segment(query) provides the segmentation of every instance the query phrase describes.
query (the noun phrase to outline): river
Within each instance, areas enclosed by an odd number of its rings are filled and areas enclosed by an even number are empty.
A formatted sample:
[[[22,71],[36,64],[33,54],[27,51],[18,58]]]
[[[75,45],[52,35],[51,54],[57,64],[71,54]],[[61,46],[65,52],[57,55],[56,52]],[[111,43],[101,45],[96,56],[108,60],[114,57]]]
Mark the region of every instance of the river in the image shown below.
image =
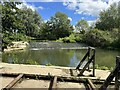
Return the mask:
[[[81,49],[69,49],[71,48],[88,47],[84,44],[72,43],[67,44],[65,43],[42,42],[31,42],[30,45],[26,50],[22,51],[17,51],[4,53],[2,54],[2,58],[3,62],[11,63],[26,64],[49,65],[65,66],[69,66],[73,67],[77,66],[79,62],[83,57],[85,54],[87,50]],[[120,51],[114,50],[107,50],[96,48],[96,65],[101,66],[105,66],[110,68],[115,66],[116,56],[120,55]],[[60,49],[61,48],[63,49]]]

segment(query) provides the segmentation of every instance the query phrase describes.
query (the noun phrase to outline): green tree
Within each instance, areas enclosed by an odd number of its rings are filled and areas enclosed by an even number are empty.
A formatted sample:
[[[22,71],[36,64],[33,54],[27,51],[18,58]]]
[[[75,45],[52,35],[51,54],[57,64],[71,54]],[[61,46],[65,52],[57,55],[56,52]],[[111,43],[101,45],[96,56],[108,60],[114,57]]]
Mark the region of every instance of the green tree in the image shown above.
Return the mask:
[[[53,40],[68,36],[69,36],[73,29],[72,25],[70,24],[70,20],[69,20],[67,15],[63,13],[59,12],[57,12],[53,18],[52,16],[50,20],[46,22],[46,25],[44,25],[42,33],[45,38],[45,36],[49,38],[46,39],[53,39]]]
[[[100,13],[100,17],[96,24],[96,28],[103,30],[110,30],[110,31],[114,28],[118,28],[118,25],[119,27],[117,20],[118,22],[118,15],[119,17],[118,12],[118,5],[115,3],[111,5],[109,9],[108,7],[108,9],[103,11]]]
[[[27,36],[34,37],[38,37],[39,35],[40,32],[41,34],[41,30],[42,22],[43,22],[42,17],[38,14],[36,10],[34,10],[34,11],[29,8],[28,8],[25,6],[21,8],[18,8],[17,4],[18,5],[23,4],[19,2],[15,2],[13,1],[11,2],[8,0],[7,1],[2,3],[2,17],[1,15],[2,23],[2,27],[3,41],[2,39],[3,43],[3,47],[5,47],[11,43],[11,41],[15,41],[26,40]]]
[[[79,21],[78,21],[75,27],[77,31],[78,30],[80,32],[84,32],[88,30],[89,28],[89,26],[86,20],[81,20]]]

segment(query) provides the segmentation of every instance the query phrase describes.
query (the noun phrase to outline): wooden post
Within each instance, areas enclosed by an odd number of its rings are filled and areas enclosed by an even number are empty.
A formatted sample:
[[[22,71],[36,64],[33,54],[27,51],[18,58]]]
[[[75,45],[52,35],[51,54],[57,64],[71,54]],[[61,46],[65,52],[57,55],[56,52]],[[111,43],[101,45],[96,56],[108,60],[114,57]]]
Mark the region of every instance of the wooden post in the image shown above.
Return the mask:
[[[93,61],[93,77],[95,77],[95,49],[93,49],[93,56],[94,54]]]
[[[115,86],[117,88],[117,90],[119,90],[119,88],[118,88],[120,84],[118,83],[118,77],[120,78],[118,75],[118,71],[120,70],[120,62],[119,63],[117,63],[119,60],[118,59],[116,61],[117,64],[116,65],[115,69],[110,74],[107,78],[103,84],[100,88],[99,90],[106,90],[107,87],[108,87],[109,84],[110,84],[114,77],[116,77],[116,85]],[[118,58],[118,57],[117,57]],[[117,76],[117,77],[116,77]]]
[[[89,46],[88,49],[88,62],[90,58],[90,52],[91,48]],[[89,67],[88,65],[88,69],[89,71]]]
[[[115,78],[115,89],[118,90],[120,89],[120,57],[118,55],[116,58],[116,66],[118,66],[119,67],[118,72]]]
[[[80,69],[78,68],[82,65],[83,61],[87,58],[89,52],[87,51],[86,55],[85,55],[76,68],[76,69]]]
[[[90,79],[87,79],[87,81],[89,84],[92,90],[95,90],[96,88],[93,83]]]
[[[90,59],[83,68],[80,72],[81,73],[78,75],[83,75],[83,73],[88,66],[92,61],[94,57],[93,54]]]
[[[18,76],[11,82],[4,88],[2,89],[5,90],[12,90],[10,89],[14,86],[20,81],[24,74],[21,74]]]
[[[55,76],[53,81],[53,85],[52,88],[55,89],[57,88],[57,76]]]

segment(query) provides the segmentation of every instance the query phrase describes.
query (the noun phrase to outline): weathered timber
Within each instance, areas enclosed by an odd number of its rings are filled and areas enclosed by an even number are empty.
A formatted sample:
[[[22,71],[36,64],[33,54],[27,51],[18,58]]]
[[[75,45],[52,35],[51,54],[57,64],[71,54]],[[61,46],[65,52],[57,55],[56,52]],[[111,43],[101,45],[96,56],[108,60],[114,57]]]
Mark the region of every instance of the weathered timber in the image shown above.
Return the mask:
[[[57,76],[55,76],[53,82],[52,89],[56,89],[57,87]]]
[[[19,75],[11,82],[4,88],[2,89],[5,90],[11,90],[11,88],[17,84],[22,78],[24,74],[21,74]]]
[[[95,77],[95,53],[96,53],[95,49],[93,49],[93,77]]]
[[[88,49],[88,62],[90,58],[90,46]],[[90,69],[89,65],[88,67],[88,71]]]
[[[90,59],[83,68],[80,72],[81,73],[77,76],[83,75],[83,73],[85,70],[87,68],[94,58],[94,55],[92,55],[92,57]]]
[[[115,77],[118,75],[118,71],[120,70],[120,62],[116,64],[116,67],[114,69],[107,78],[103,84],[100,88],[99,90],[106,90],[106,89],[113,79]],[[117,85],[115,85],[118,90],[118,85],[119,87],[118,83]],[[117,62],[117,60],[115,61]]]
[[[79,62],[79,64],[77,65],[76,69],[78,69],[80,71],[80,74],[79,75],[83,75],[83,73],[86,69],[89,70],[89,66],[91,62],[93,63],[93,75],[92,76],[95,76],[95,48],[92,48],[92,47],[88,47],[88,50],[87,53],[85,55],[82,60]],[[82,64],[85,61],[88,56],[88,60],[85,66],[82,68],[82,70],[79,69]],[[93,51],[93,52],[92,51]],[[92,53],[92,54],[91,54]],[[92,58],[92,59],[91,59]]]
[[[89,53],[89,51],[87,51],[86,55],[85,55],[76,68],[76,69],[80,69],[79,68],[87,57]]]
[[[117,74],[115,78],[115,89],[118,90],[120,89],[120,57],[118,55],[116,58],[116,67],[117,65],[119,69]]]
[[[104,79],[99,79],[99,80],[95,77],[86,77],[82,76],[78,77],[72,76],[57,76],[57,81],[63,81],[70,82],[74,82],[78,83],[76,82],[80,83],[78,82],[85,83],[86,83],[86,79],[90,79],[94,82],[92,83],[99,84],[104,84],[102,83],[106,80]],[[37,76],[37,79],[42,80],[50,80],[55,77],[52,75],[48,75],[50,76],[46,75],[34,74],[24,74],[24,78],[36,79]],[[20,75],[16,73],[1,73],[3,77],[10,77],[8,76],[12,77],[13,76],[14,77]],[[114,81],[110,83],[110,85],[114,85]]]
[[[95,90],[96,88],[90,79],[87,79],[87,81],[90,86],[92,90]]]

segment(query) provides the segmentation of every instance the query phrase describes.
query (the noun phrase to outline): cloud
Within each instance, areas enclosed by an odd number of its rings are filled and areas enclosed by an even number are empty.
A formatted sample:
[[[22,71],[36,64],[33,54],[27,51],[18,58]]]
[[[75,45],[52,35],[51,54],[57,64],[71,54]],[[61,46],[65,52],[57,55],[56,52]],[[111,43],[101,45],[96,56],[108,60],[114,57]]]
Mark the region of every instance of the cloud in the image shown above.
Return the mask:
[[[74,10],[75,12],[75,14],[82,14],[96,16],[98,17],[100,12],[103,10],[106,10],[109,6],[115,2],[119,2],[120,0],[81,0],[77,1],[79,0],[73,0],[71,3],[71,0],[67,0],[69,1],[63,2],[64,7],[65,6],[70,10]]]
[[[72,18],[70,17],[67,18],[71,21],[72,21]]]
[[[43,10],[44,8],[45,7],[39,6],[38,9]]]
[[[28,8],[29,8],[34,11],[38,9],[43,10],[45,8],[41,6],[37,7],[34,7],[36,6],[29,4],[25,1],[22,2],[24,3],[17,5],[17,7],[21,9],[25,6]]]
[[[29,8],[34,11],[37,9],[34,5],[28,4],[28,3],[24,1],[23,3],[16,6],[17,8],[22,9],[25,5],[28,9]]]

